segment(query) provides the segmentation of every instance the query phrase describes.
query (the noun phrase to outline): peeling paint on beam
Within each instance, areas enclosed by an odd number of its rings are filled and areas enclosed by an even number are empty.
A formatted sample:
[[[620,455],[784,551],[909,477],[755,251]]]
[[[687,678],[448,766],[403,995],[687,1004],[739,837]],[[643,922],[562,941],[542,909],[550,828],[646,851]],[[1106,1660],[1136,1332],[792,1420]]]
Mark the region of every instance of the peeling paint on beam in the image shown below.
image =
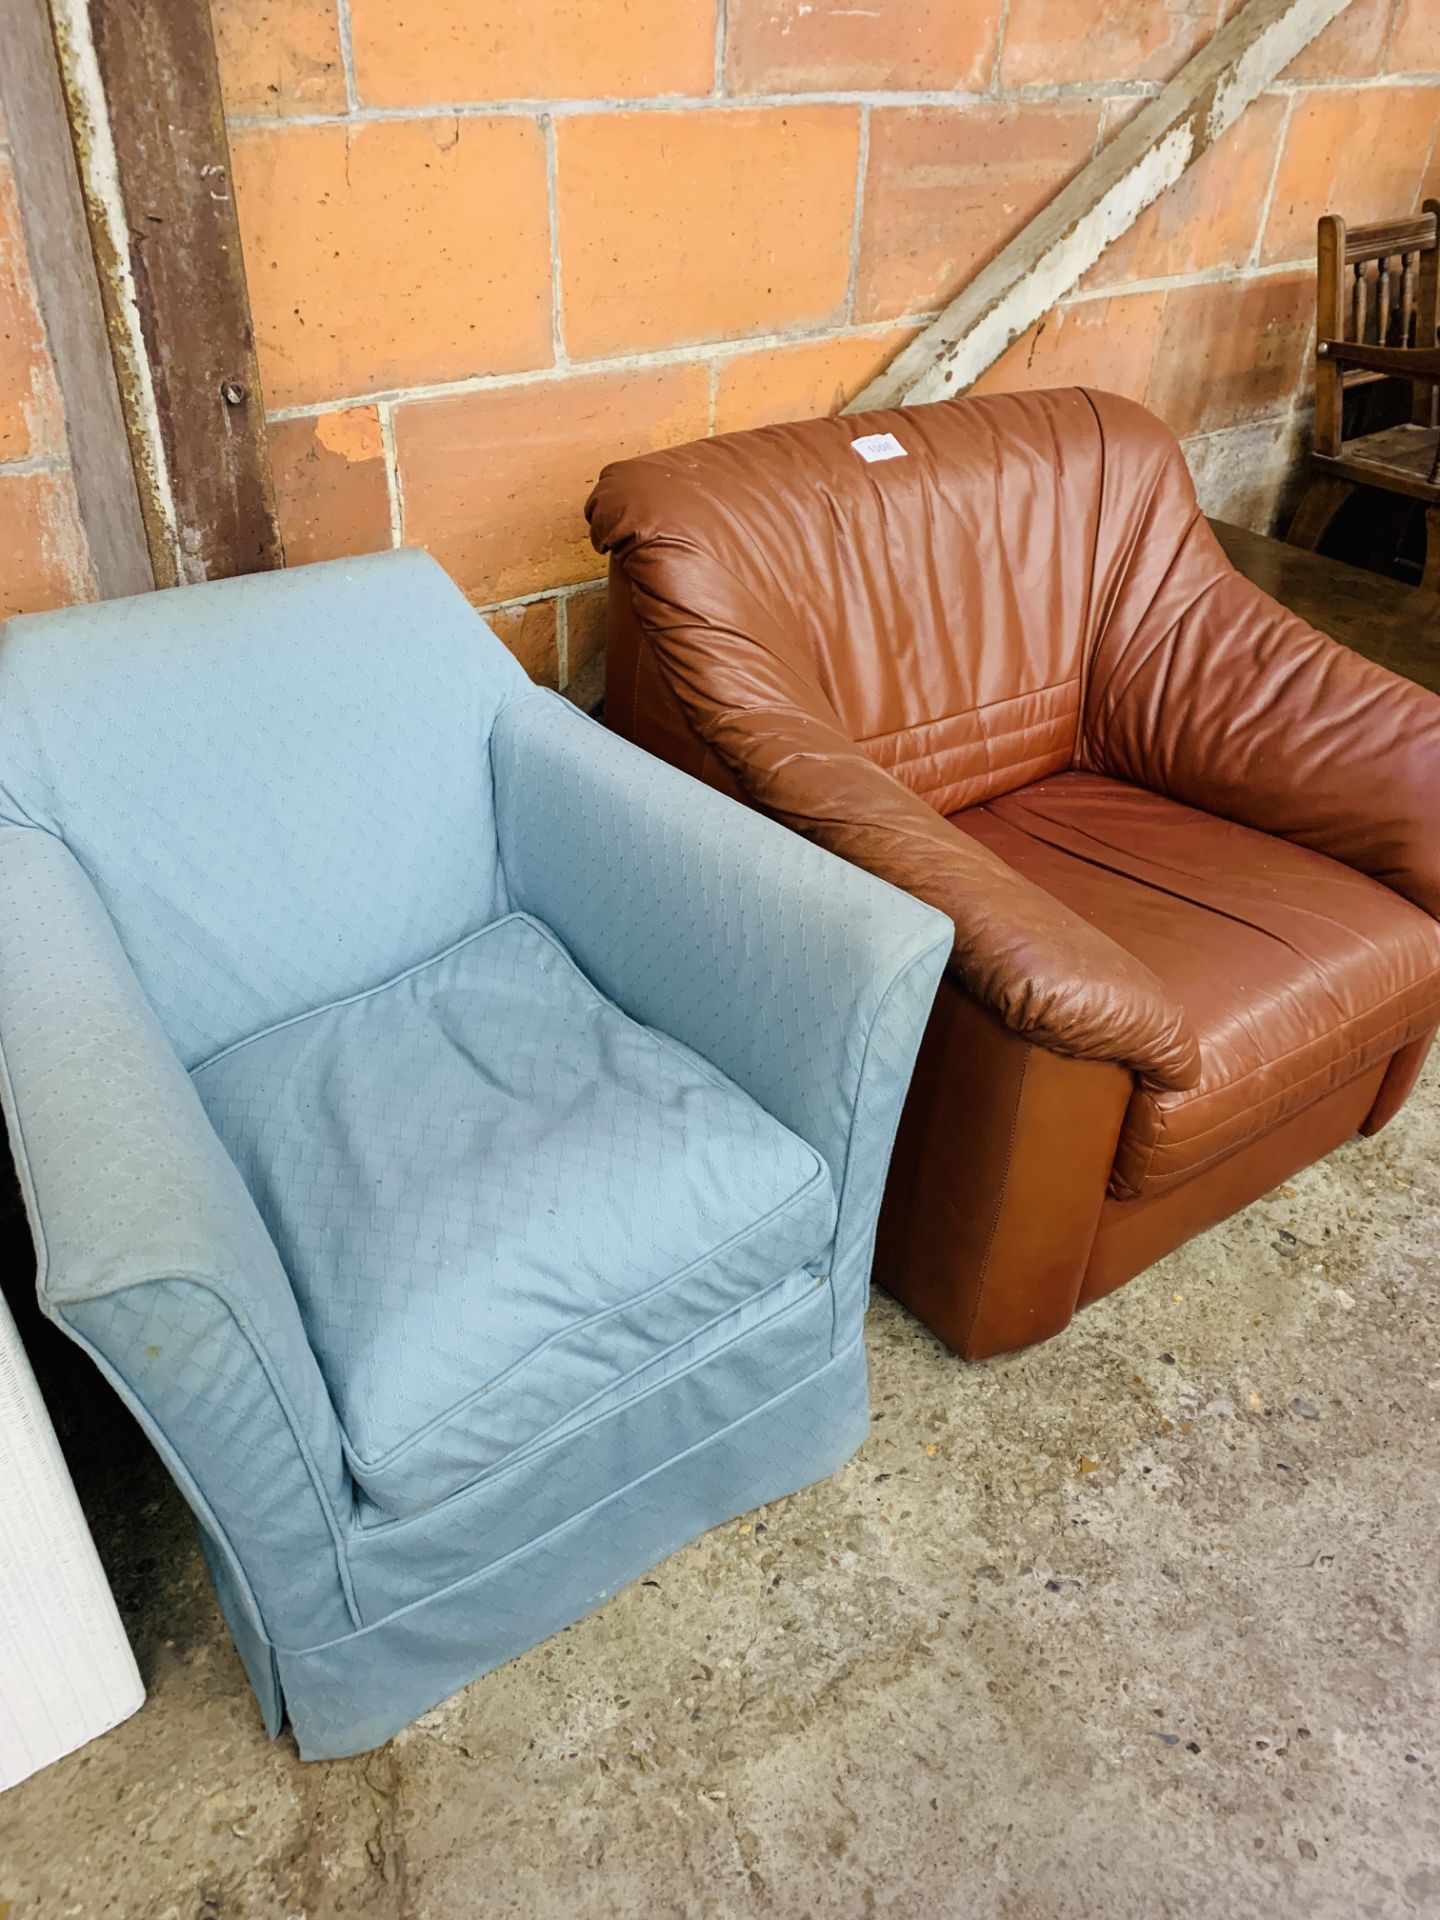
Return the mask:
[[[130,254],[130,240],[117,159],[86,0],[51,0],[51,17],[83,198],[86,209],[151,566],[158,586],[176,585],[185,577],[179,525]]]
[[[849,412],[939,400],[961,394],[1074,284],[1159,195],[1169,188],[1350,0],[1250,0],[1115,138],[844,411]]]
[[[261,392],[208,0],[48,0],[152,568],[158,585],[227,577],[283,565]]]
[[[85,208],[76,171],[74,146],[46,0],[0,0],[0,93],[36,295],[63,404],[70,467],[95,589],[102,598],[143,591],[154,583]]]

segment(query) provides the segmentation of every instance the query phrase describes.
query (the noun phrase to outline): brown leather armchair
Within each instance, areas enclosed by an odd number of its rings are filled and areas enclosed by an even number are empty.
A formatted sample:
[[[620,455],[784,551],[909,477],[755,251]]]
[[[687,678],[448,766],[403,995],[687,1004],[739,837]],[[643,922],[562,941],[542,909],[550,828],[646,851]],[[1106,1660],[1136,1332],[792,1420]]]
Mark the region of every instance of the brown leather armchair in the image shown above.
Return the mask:
[[[587,507],[595,545],[612,556],[607,718],[624,735],[941,908],[955,921],[955,947],[918,1064],[891,1167],[874,1273],[958,1351],[972,1359],[1036,1342],[1191,1235],[1251,1201],[1358,1130],[1372,1134],[1396,1112],[1416,1080],[1440,1013],[1440,700],[1320,635],[1234,572],[1203,519],[1177,442],[1142,408],[1107,394],[1067,390],[952,402],[730,435],[607,467]],[[866,460],[868,437],[889,434],[901,456]]]

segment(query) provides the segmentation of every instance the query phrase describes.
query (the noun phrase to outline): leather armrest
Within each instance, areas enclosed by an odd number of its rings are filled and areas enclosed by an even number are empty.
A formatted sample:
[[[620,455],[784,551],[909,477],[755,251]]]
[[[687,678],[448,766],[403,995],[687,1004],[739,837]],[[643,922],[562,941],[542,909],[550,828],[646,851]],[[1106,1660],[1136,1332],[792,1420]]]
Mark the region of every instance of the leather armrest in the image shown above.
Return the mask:
[[[956,926],[949,972],[1018,1034],[1054,1052],[1078,1058],[1116,1062],[1161,1087],[1185,1088],[1199,1076],[1198,1046],[1186,1016],[1145,964],[957,828],[857,749],[842,731],[804,712],[748,709],[711,716],[699,730],[759,805],[793,829],[940,909]]]
[[[956,930],[949,970],[1014,1031],[1055,1052],[1123,1064],[1158,1087],[1183,1088],[1199,1077],[1198,1047],[1187,1017],[1145,965],[941,817],[926,802],[865,756],[840,725],[823,692],[772,628],[771,616],[715,561],[666,537],[618,548],[637,613],[662,657],[675,694],[693,730],[726,764],[750,800],[802,835],[927,902],[951,918]],[[715,646],[715,635],[742,618],[747,645],[731,649]]]
[[[1440,698],[1319,633],[1236,572],[1197,512],[1177,548],[1171,542],[1164,579],[1130,620],[1123,591],[1096,649],[1088,693],[1081,764],[1320,852],[1385,884],[1440,919]]]

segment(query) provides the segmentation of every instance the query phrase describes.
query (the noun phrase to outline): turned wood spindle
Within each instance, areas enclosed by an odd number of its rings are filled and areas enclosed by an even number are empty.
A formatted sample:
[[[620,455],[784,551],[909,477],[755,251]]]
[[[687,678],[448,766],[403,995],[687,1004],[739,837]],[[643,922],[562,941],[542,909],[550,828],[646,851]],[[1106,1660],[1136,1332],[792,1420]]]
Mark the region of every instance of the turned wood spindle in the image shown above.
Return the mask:
[[[1414,318],[1416,274],[1418,255],[1412,250],[1401,254],[1400,320],[1398,345],[1411,345],[1411,331]]]

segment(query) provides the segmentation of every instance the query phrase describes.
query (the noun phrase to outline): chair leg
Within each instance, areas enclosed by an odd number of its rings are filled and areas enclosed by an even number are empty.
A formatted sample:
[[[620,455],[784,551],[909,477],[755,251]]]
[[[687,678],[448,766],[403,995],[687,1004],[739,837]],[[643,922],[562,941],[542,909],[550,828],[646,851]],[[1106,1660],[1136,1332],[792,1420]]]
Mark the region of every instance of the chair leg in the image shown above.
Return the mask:
[[[1421,584],[1426,589],[1440,594],[1440,506],[1433,506],[1425,509],[1425,557]]]
[[[1285,538],[1287,543],[1308,551],[1316,551],[1338,513],[1355,491],[1355,484],[1330,476],[1321,476],[1310,481],[1293,517]]]

